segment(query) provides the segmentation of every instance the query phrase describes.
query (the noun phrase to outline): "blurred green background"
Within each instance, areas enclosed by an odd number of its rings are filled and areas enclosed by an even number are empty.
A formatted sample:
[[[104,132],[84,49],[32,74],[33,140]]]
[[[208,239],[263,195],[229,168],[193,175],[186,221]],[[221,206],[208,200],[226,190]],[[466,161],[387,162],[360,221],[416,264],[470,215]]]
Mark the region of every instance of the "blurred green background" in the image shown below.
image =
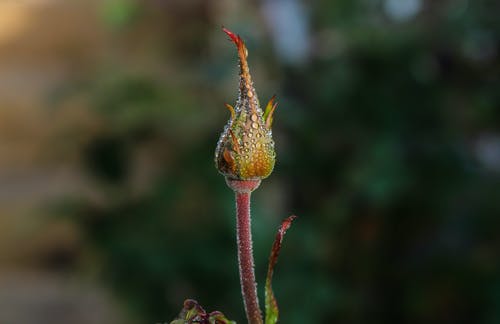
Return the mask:
[[[79,0],[1,0],[0,9],[0,322],[8,324],[81,323],[163,323],[174,319],[186,298],[196,298],[207,310],[219,310],[239,323],[245,323],[237,271],[233,196],[214,167],[213,156],[217,139],[229,115],[223,103],[235,103],[238,85],[236,51],[219,27],[223,25],[240,34],[247,42],[251,72],[262,104],[276,93],[279,103],[273,127],[278,157],[275,171],[253,195],[253,227],[257,275],[261,297],[269,250],[280,220],[293,213],[299,216],[286,237],[273,282],[284,323],[500,323],[500,40],[499,2],[490,0],[263,0],[259,1]]]

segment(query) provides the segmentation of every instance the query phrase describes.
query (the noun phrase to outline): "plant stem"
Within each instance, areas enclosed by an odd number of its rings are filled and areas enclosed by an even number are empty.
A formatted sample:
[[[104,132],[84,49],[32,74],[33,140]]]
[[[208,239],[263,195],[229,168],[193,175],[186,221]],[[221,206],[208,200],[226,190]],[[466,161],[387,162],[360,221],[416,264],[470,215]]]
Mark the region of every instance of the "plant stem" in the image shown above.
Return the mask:
[[[240,280],[246,315],[248,320],[249,324],[263,324],[262,314],[259,306],[254,269],[254,264],[252,246],[251,221],[250,210],[250,202],[251,192],[260,185],[260,180],[228,180],[228,185],[235,191],[237,220],[237,235],[238,257]]]

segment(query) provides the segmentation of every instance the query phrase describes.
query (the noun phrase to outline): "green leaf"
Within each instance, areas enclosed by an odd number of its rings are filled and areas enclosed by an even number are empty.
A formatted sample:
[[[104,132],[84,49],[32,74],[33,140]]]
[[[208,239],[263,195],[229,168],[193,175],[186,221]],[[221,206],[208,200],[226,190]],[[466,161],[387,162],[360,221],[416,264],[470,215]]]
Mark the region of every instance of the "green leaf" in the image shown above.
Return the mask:
[[[291,225],[292,221],[297,217],[293,215],[285,219],[282,223],[279,229],[272,247],[271,253],[269,259],[269,263],[265,287],[265,309],[266,311],[265,324],[274,324],[278,322],[279,312],[277,302],[275,296],[273,292],[271,283],[275,265],[276,265],[279,254],[281,247],[283,238],[286,232]]]

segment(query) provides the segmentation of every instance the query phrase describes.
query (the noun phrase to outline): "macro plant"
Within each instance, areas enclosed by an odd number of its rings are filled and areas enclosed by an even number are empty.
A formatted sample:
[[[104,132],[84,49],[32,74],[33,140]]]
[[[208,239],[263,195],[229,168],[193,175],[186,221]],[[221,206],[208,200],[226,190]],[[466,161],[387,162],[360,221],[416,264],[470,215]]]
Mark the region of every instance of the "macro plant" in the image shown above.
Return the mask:
[[[230,113],[230,117],[218,141],[215,153],[215,164],[217,169],[225,178],[227,185],[235,192],[236,210],[236,222],[237,252],[241,289],[246,316],[249,324],[273,324],[277,322],[279,313],[276,299],[271,286],[272,278],[284,235],[296,216],[291,216],[285,219],[280,226],[271,250],[265,286],[265,318],[263,318],[258,299],[254,265],[250,207],[251,203],[251,193],[260,186],[262,180],[268,177],[274,168],[276,157],[271,127],[273,122],[273,116],[277,103],[274,95],[269,101],[263,111],[260,106],[256,91],[253,85],[247,60],[248,51],[242,38],[227,29],[222,29],[236,46],[239,60],[239,85],[238,98],[234,106],[225,104]],[[172,324],[191,323],[235,323],[226,319],[222,313],[217,311],[208,314],[196,301],[188,299],[184,302],[184,307],[179,316]]]

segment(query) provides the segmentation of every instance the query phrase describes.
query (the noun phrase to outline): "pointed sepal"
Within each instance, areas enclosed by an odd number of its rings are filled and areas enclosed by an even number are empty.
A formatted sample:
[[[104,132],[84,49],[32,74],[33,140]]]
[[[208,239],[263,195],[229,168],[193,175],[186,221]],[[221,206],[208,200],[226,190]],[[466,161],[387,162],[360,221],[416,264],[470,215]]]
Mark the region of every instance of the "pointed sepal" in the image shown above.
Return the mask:
[[[230,38],[233,43],[237,46],[238,50],[239,53],[240,51],[242,55],[243,53],[243,58],[245,58],[248,56],[248,52],[246,48],[245,44],[243,40],[239,35],[232,32],[224,27],[222,27],[222,29]],[[240,58],[242,58],[241,55]]]
[[[233,131],[230,129],[228,130],[231,137],[232,143],[233,148],[236,153],[241,154],[241,152],[237,137],[235,136]]]
[[[230,111],[231,117],[231,121],[234,121],[236,114],[234,108],[234,107],[227,103],[225,105],[228,110]]]
[[[263,118],[265,122],[267,128],[270,129],[272,125],[273,119],[273,114],[276,108],[278,103],[276,101],[276,95],[273,95],[273,96],[269,101],[266,106],[263,116]]]

